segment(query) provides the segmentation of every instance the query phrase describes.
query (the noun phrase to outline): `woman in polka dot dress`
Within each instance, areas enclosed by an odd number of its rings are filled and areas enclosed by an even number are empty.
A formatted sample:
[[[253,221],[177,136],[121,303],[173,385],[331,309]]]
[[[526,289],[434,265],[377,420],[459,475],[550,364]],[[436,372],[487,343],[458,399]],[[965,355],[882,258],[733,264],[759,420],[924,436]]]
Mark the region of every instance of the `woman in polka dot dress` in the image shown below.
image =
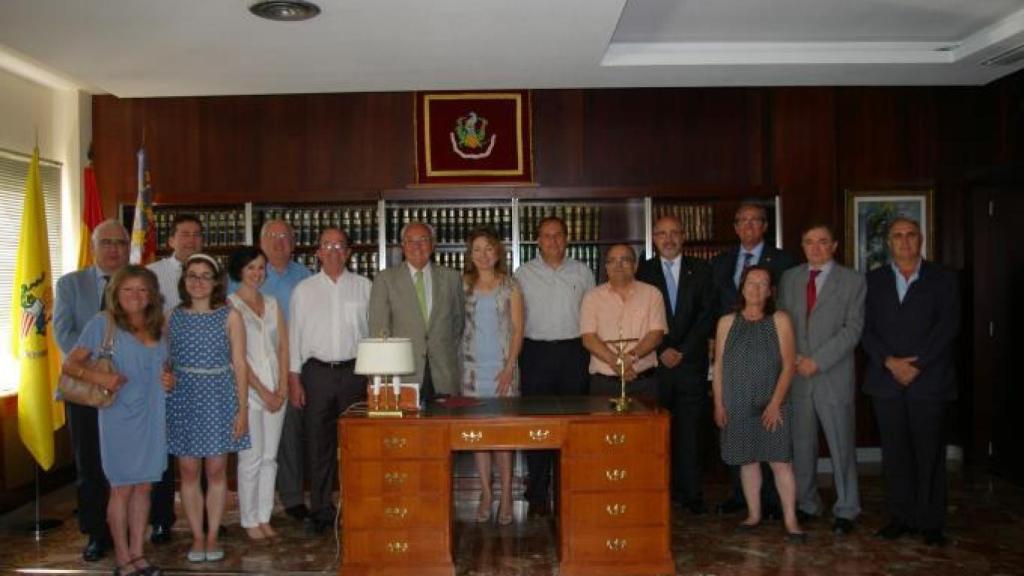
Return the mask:
[[[168,451],[178,457],[183,507],[193,535],[193,543],[187,557],[192,562],[223,560],[224,553],[217,540],[225,503],[227,454],[251,447],[247,431],[247,403],[245,331],[240,313],[226,305],[226,280],[216,261],[206,254],[195,254],[188,259],[178,287],[181,303],[171,314],[169,321],[170,357],[177,384],[167,400]],[[204,459],[207,480],[206,511],[208,533],[203,533],[204,497],[198,483]]]

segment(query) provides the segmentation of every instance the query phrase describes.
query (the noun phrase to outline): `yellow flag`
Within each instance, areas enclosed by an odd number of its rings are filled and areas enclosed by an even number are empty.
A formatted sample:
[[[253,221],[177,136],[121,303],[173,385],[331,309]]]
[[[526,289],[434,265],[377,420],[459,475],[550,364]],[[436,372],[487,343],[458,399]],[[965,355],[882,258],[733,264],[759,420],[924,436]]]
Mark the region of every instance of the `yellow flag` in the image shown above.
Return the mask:
[[[45,214],[39,174],[39,152],[35,148],[28,174],[13,287],[12,326],[12,350],[20,365],[20,377],[18,397],[19,434],[25,446],[43,469],[50,469],[54,461],[54,430],[63,425],[63,408],[53,399],[60,368],[60,361],[52,330],[53,294]]]

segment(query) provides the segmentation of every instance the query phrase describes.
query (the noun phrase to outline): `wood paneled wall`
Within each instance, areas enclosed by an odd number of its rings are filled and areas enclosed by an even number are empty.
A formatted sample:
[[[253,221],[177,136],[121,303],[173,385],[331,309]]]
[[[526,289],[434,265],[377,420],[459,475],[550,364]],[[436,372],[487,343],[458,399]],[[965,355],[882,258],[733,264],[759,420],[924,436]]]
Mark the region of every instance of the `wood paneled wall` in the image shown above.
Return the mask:
[[[533,92],[534,164],[539,193],[586,195],[604,188],[673,189],[681,195],[746,194],[751,190],[774,189],[783,197],[784,245],[799,254],[799,232],[810,223],[830,222],[843,240],[845,189],[934,188],[936,201],[936,259],[961,271],[965,266],[966,206],[962,191],[965,175],[977,168],[1011,161],[1023,155],[1019,129],[1024,123],[1024,76],[1018,74],[986,87],[853,87],[539,90]],[[133,202],[136,192],[135,153],[144,136],[157,203],[345,200],[409,187],[414,175],[412,93],[366,93],[123,100],[106,96],[93,98],[94,162],[107,213],[113,214],[117,202]],[[861,430],[861,443],[870,443],[875,430]],[[436,198],[438,190],[420,192]],[[965,388],[972,385],[964,372]]]

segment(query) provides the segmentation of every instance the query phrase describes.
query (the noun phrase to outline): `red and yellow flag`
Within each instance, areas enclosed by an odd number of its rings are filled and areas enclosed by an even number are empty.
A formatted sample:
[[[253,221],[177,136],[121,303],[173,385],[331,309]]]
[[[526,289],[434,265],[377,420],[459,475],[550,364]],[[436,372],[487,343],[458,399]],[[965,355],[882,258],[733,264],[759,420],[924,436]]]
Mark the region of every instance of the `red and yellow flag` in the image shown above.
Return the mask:
[[[91,239],[92,233],[95,229],[104,219],[103,211],[94,169],[91,164],[85,167],[83,175],[83,184],[84,188],[78,264],[79,271],[93,265],[93,256]]]
[[[28,173],[12,293],[12,351],[20,366],[18,401],[18,426],[21,439],[38,464],[45,469],[51,468],[54,462],[54,431],[64,424],[64,411],[54,398],[60,363],[52,327],[53,291],[45,215],[39,170],[39,151],[35,148]]]

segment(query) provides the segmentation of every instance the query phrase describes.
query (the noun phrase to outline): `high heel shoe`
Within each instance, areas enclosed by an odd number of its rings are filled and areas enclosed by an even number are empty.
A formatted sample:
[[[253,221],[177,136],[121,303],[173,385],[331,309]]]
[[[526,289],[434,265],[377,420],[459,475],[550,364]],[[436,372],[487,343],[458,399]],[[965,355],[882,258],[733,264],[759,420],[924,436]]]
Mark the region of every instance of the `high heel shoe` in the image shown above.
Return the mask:
[[[510,504],[506,506],[505,504],[499,506],[498,517],[498,524],[502,526],[506,526],[512,524],[513,520],[512,505]]]
[[[491,512],[491,501],[480,500],[476,514],[476,521],[479,523],[486,523],[490,520]]]

